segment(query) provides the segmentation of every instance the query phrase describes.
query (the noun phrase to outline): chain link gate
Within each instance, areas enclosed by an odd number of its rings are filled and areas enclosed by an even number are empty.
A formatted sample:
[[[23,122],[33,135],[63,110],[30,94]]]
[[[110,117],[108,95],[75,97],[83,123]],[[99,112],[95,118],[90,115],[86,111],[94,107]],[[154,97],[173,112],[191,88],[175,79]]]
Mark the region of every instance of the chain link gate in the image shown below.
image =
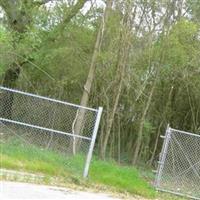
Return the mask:
[[[157,189],[164,192],[167,192],[195,199],[200,199],[200,135],[195,134],[182,131],[178,130],[168,127],[165,136],[163,136],[164,140],[162,151],[160,155],[159,165],[158,167],[155,184]]]
[[[56,159],[66,165],[68,170],[78,175],[82,173],[84,177],[87,177],[97,134],[98,129],[103,108],[95,109],[89,108],[49,98],[16,90],[0,87],[0,145],[1,153],[0,151],[1,160],[0,167],[4,168],[4,157],[9,155],[14,152],[20,151],[23,155],[31,152],[30,157],[39,159],[42,163],[48,156],[52,159]]]

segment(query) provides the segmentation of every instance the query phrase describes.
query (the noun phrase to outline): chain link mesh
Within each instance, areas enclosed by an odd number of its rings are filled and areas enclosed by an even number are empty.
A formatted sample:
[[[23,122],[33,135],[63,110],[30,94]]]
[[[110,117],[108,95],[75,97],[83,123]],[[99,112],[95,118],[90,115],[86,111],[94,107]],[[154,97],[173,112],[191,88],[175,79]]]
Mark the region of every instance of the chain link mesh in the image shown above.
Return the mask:
[[[156,183],[157,183],[157,188],[164,191],[173,193],[189,197],[196,199],[200,199],[200,136],[193,134],[173,129],[169,128],[166,135],[162,153],[160,159],[160,165],[158,171]]]
[[[55,158],[62,166],[66,166],[66,171],[73,172],[78,175],[83,172],[86,160],[92,139],[94,129],[97,117],[98,110],[83,107],[53,99],[0,87],[0,134],[1,156],[2,158],[6,158],[12,156],[17,156],[26,157],[31,156],[27,159],[31,159],[34,165],[34,161],[50,163],[55,164]],[[1,168],[5,167],[9,167],[9,164],[3,159],[1,161]],[[22,170],[23,168],[23,162],[22,164]]]

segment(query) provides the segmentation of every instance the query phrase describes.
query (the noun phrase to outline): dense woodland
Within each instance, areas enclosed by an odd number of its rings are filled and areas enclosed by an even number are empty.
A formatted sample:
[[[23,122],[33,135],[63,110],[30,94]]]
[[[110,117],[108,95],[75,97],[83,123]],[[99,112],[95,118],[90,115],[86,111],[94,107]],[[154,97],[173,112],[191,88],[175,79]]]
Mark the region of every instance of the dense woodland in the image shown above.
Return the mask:
[[[0,0],[0,85],[43,95],[91,107],[103,106],[104,110],[96,146],[96,154],[103,159],[114,158],[117,162],[134,165],[141,164],[153,166],[158,158],[162,143],[159,135],[163,135],[168,123],[173,128],[200,133],[200,0],[194,0],[91,0]]]

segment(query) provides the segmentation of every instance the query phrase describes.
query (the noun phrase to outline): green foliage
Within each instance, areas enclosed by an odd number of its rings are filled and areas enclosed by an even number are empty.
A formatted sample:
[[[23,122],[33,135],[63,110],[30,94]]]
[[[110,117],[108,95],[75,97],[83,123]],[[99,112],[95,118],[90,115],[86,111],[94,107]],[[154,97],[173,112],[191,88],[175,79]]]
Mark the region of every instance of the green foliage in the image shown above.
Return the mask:
[[[34,66],[32,63],[28,63],[24,69],[21,79],[19,79],[19,84],[23,87],[27,87],[27,83],[31,83],[28,87],[31,87],[31,90],[36,90],[41,94],[45,95],[54,94],[54,97],[58,98],[61,94],[63,99],[67,97],[68,101],[79,102],[81,91],[80,85],[84,85],[83,84],[87,75],[91,54],[93,49],[94,31],[88,28],[71,24],[73,25],[68,26],[68,30],[61,35],[63,36],[57,36],[56,33],[52,33],[50,37],[46,31],[42,31],[37,32],[32,36],[26,37],[27,44],[31,43],[30,40],[35,40],[34,37],[39,38],[34,42],[32,42],[31,50],[33,53],[29,54],[29,58],[32,58],[34,61]],[[44,89],[43,84],[51,85],[52,86]],[[60,88],[65,88],[65,93],[61,92]],[[24,77],[29,81],[24,82]],[[35,48],[40,48],[36,51],[33,51]],[[27,51],[28,46],[24,47]],[[44,72],[50,75],[50,77],[45,74]],[[57,38],[52,41],[51,38]],[[47,37],[44,35],[47,34]]]
[[[168,65],[171,65],[171,67],[176,68],[175,70],[186,67],[196,55],[197,51],[198,49],[199,51],[199,42],[197,38],[198,36],[198,29],[197,25],[193,23],[186,20],[181,20],[183,21],[178,22],[172,29],[171,33],[169,35],[166,39],[167,47],[168,51],[165,58],[168,63]]]
[[[0,76],[2,75],[5,70],[8,66],[13,60],[11,53],[12,49],[11,42],[11,36],[1,25],[0,28]]]
[[[188,9],[190,14],[193,18],[193,20],[199,23],[200,19],[200,4],[199,0],[187,0],[187,5],[189,9]]]

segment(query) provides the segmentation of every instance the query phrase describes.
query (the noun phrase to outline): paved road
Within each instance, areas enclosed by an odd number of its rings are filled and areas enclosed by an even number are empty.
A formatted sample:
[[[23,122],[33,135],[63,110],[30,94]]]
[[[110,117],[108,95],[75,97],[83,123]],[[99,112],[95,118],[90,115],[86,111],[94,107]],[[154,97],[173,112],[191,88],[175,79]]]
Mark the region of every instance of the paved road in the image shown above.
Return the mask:
[[[70,200],[118,200],[120,199],[113,198],[108,195],[100,193],[95,193],[78,191],[74,191],[70,189],[40,185],[31,184],[5,181],[0,181],[0,200],[13,199],[50,199],[57,200],[55,199]]]

